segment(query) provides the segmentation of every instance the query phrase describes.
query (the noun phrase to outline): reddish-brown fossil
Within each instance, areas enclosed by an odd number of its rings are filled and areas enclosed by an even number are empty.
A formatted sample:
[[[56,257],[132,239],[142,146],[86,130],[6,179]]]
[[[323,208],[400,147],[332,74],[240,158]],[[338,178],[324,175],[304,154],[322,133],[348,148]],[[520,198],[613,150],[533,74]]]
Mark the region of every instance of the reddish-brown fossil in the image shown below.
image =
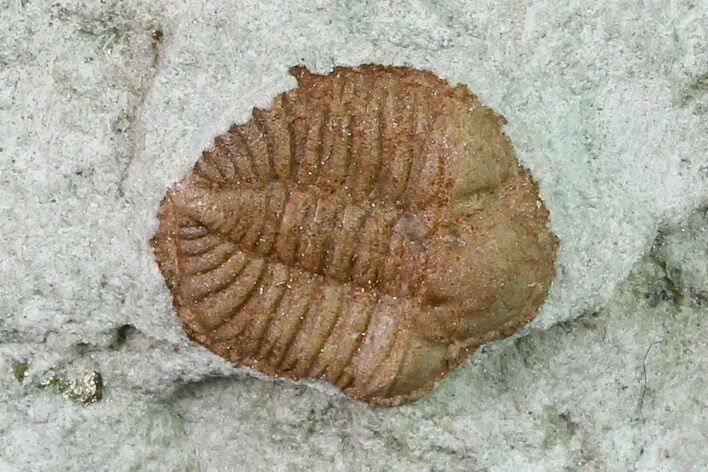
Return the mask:
[[[269,109],[254,109],[252,119],[219,136],[184,179],[170,189],[159,207],[159,228],[151,242],[188,336],[239,366],[247,366],[277,377],[326,379],[351,397],[383,405],[396,405],[417,399],[480,345],[511,334],[534,316],[544,299],[553,276],[557,239],[546,225],[548,216],[529,172],[519,166],[510,142],[500,129],[505,120],[481,104],[463,85],[453,87],[429,72],[403,67],[365,65],[354,68],[337,68],[328,75],[314,75],[301,66],[290,69],[299,86],[276,97]]]

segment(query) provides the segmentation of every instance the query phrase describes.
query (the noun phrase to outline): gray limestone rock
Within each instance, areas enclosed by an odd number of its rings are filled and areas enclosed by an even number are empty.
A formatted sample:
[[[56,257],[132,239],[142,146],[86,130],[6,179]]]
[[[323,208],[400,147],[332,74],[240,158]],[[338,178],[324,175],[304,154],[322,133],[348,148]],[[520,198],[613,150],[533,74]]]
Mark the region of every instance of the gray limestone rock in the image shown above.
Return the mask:
[[[0,438],[0,470],[225,470],[239,468],[258,470],[708,470],[706,394],[706,207],[708,203],[706,3],[694,2],[640,4],[633,1],[570,2],[360,1],[108,2],[0,0]],[[422,400],[399,409],[381,409],[348,400],[323,384],[261,381],[253,371],[237,370],[185,338],[148,244],[157,224],[155,213],[166,188],[184,174],[214,137],[295,84],[286,69],[300,63],[317,72],[368,62],[402,65],[431,70],[444,79],[467,84],[481,101],[507,118],[506,130],[521,162],[533,172],[560,243],[556,280],[536,321],[514,338],[484,347]],[[100,373],[103,388],[100,401],[74,403],[48,382],[52,375],[77,382]]]

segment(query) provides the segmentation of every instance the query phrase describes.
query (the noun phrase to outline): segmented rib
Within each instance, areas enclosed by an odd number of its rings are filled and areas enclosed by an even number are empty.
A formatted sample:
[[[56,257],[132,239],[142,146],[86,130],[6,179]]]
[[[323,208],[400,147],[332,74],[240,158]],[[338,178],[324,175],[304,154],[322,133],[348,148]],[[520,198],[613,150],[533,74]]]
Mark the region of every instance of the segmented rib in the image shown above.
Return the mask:
[[[275,315],[281,307],[283,300],[288,289],[288,282],[291,276],[290,272],[283,264],[269,264],[269,273],[262,285],[263,290],[260,301],[262,302],[257,311],[251,317],[250,322],[243,331],[243,336],[237,342],[244,355],[257,356],[264,338]]]
[[[181,268],[182,272],[186,275],[196,275],[212,271],[220,267],[229,260],[236,250],[236,246],[229,242],[224,242],[206,253],[199,256],[186,256],[182,259]]]
[[[236,170],[241,180],[245,182],[256,182],[257,178],[252,161],[240,132],[240,127],[233,125],[224,138],[226,144],[228,156]]]
[[[268,330],[259,350],[258,358],[263,359],[275,368],[280,369],[280,364],[306,312],[310,306],[312,294],[318,284],[318,278],[303,273],[301,277],[294,277],[288,282],[285,297],[269,326]]]
[[[252,120],[247,123],[238,127],[238,131],[244,145],[244,151],[249,158],[256,175],[260,182],[268,182],[271,178],[271,170],[269,164],[269,158],[267,149],[260,129],[257,124],[257,120]]]
[[[335,327],[337,335],[325,349],[322,358],[331,358],[326,368],[325,379],[339,386],[345,370],[349,365],[364,339],[372,313],[378,304],[378,298],[373,294],[361,292],[350,292],[348,302],[345,306],[345,312],[339,319],[340,324]]]
[[[183,277],[181,281],[181,287],[184,293],[188,295],[189,299],[193,301],[199,301],[212,294],[217,293],[227,288],[230,284],[236,280],[241,271],[247,263],[247,259],[243,253],[238,253],[228,258],[228,260],[211,271],[198,273],[194,275],[190,275],[183,271]]]
[[[208,234],[199,238],[191,239],[184,239],[179,241],[179,250],[182,255],[189,256],[197,256],[212,250],[224,241],[216,235],[212,234]]]
[[[351,117],[349,104],[353,98],[353,81],[343,79],[337,99],[329,107],[329,123],[324,128],[324,134],[321,145],[322,151],[321,160],[319,165],[320,169],[317,181],[317,185],[322,191],[334,194],[341,192],[343,186],[346,182],[351,152],[350,144],[351,138],[351,131],[350,127]]]
[[[205,227],[201,225],[196,226],[180,226],[178,233],[178,237],[183,240],[189,240],[202,238],[208,234],[209,230]]]
[[[286,370],[291,370],[294,376],[301,377],[306,375],[310,365],[314,362],[329,332],[339,316],[339,311],[344,288],[323,283],[320,290],[313,293],[309,308],[303,316],[295,335],[280,366]]]
[[[263,259],[252,259],[250,264],[243,272],[240,278],[232,283],[232,298],[227,310],[218,322],[212,325],[210,329],[214,330],[215,337],[221,339],[235,336],[239,334],[248,320],[251,314],[247,310],[243,310],[244,306],[257,294],[259,286],[268,266]]]
[[[363,340],[359,346],[356,353],[349,366],[350,374],[354,379],[353,385],[367,396],[373,393],[374,387],[370,380],[377,375],[381,363],[387,359],[395,343],[398,328],[398,323],[402,322],[395,306],[391,304],[389,300],[380,300],[372,315]]]
[[[199,320],[205,329],[214,330],[231,320],[238,314],[238,310],[242,304],[252,293],[261,275],[265,262],[260,259],[249,259],[239,252],[236,257],[243,257],[246,261],[245,265],[234,271],[233,275],[220,280],[215,290],[192,292],[186,289],[182,292],[186,294],[192,294],[186,299],[191,300],[193,310],[198,310],[202,315]]]

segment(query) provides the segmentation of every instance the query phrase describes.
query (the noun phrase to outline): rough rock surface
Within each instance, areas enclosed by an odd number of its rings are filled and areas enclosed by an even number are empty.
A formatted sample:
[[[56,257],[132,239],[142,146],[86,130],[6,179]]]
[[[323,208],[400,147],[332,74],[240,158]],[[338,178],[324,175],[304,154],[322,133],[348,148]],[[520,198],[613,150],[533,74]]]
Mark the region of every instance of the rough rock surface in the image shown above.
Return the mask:
[[[152,463],[171,470],[220,470],[238,464],[253,470],[460,470],[559,469],[602,470],[705,470],[708,466],[706,448],[706,309],[705,230],[707,122],[706,2],[516,2],[362,1],[214,2],[47,2],[5,0],[0,3],[0,402],[0,470],[130,470]],[[422,401],[391,411],[349,401],[324,385],[296,386],[253,381],[251,372],[237,370],[184,337],[148,243],[156,227],[155,213],[165,189],[185,173],[215,136],[294,84],[285,68],[298,62],[317,72],[368,62],[401,65],[430,70],[452,83],[464,83],[509,121],[505,128],[523,165],[533,172],[560,243],[555,280],[546,303],[530,327],[514,339],[483,347]],[[76,389],[42,381],[62,377],[61,385],[77,386],[101,373],[102,399],[88,404]]]

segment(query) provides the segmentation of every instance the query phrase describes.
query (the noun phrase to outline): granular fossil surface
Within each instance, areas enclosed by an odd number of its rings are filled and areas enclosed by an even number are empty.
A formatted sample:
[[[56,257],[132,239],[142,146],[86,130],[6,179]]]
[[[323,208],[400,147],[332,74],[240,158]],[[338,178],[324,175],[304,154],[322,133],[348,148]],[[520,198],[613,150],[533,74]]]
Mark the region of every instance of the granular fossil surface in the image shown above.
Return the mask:
[[[339,387],[347,396],[390,407],[417,399],[482,344],[507,336],[532,319],[545,297],[553,277],[557,238],[547,227],[548,215],[531,174],[518,164],[510,142],[501,129],[504,119],[486,107],[463,85],[453,87],[431,73],[404,67],[364,65],[354,68],[339,67],[328,75],[317,75],[300,66],[290,69],[299,86],[277,96],[268,109],[255,109],[249,122],[233,126],[206,150],[190,172],[167,192],[158,212],[159,227],[151,243],[188,336],[238,366],[246,366],[274,376],[323,379]]]

